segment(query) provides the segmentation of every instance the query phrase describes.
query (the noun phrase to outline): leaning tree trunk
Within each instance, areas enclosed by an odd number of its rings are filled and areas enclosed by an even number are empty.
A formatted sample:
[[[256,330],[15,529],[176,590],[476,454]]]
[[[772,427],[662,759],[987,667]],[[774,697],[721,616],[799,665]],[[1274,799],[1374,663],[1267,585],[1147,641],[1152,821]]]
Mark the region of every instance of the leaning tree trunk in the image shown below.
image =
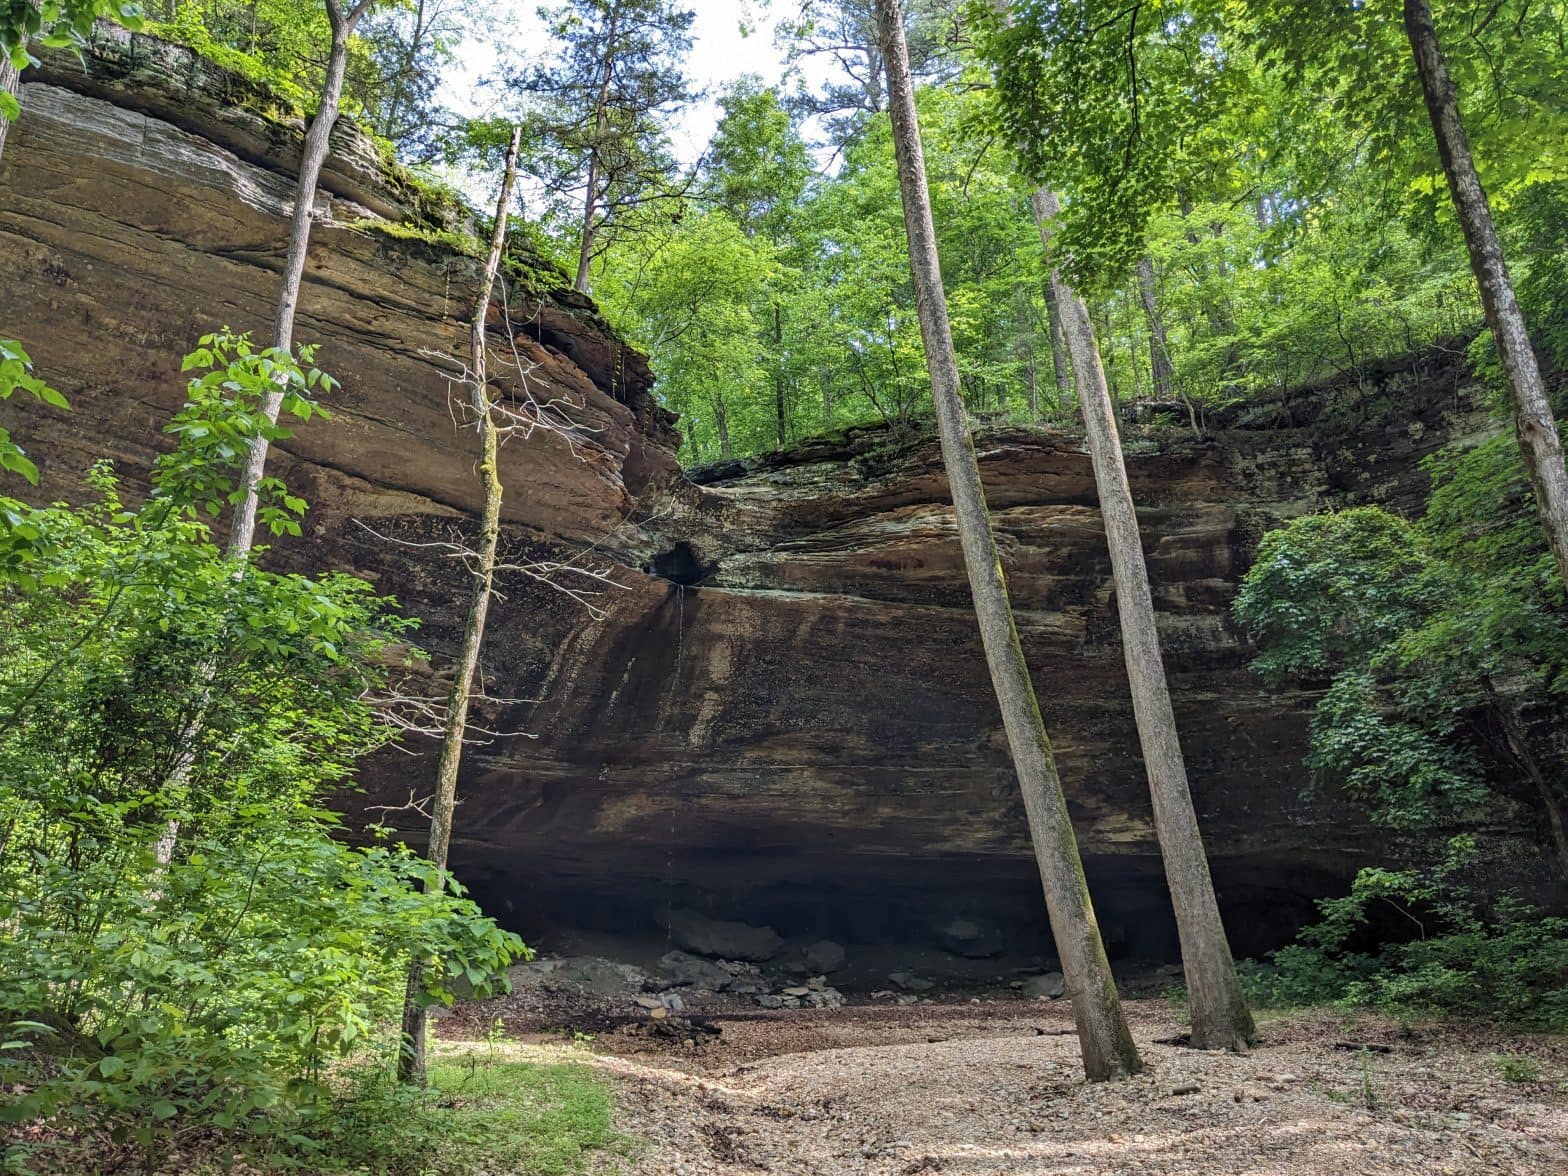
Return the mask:
[[[941,444],[982,641],[1018,775],[1053,932],[1072,1002],[1086,1074],[1093,1081],[1140,1072],[1142,1063],[1125,1022],[1096,921],[1055,763],[1009,602],[1001,563],[996,549],[963,400],[942,283],[909,68],[900,0],[876,0],[876,12],[885,63],[911,268]]]
[[[0,51],[0,90],[14,98],[20,99],[20,84],[19,71],[12,63],[7,55]],[[11,121],[0,114],[0,158],[2,158]]]
[[[1428,0],[1404,0],[1404,18],[1440,156],[1463,233],[1489,327],[1493,335],[1513,399],[1516,436],[1534,492],[1538,514],[1565,586],[1568,587],[1568,478],[1560,437],[1533,348],[1516,298],[1486,194],[1476,170],[1459,110],[1457,94],[1437,37]]]
[[[1053,267],[1051,275],[1073,364],[1109,549],[1133,708],[1152,798],[1156,829],[1177,922],[1192,1013],[1191,1043],[1198,1048],[1243,1050],[1255,1040],[1255,1026],[1241,989],[1217,904],[1190,792],[1164,670],[1141,538],[1112,407],[1086,306]],[[1034,195],[1034,206],[1043,244],[1048,246],[1058,203],[1054,194],[1043,188]]]
[[[487,386],[486,319],[504,245],[521,136],[521,124],[513,128],[496,208],[496,216],[487,261],[471,315],[468,377],[470,401],[481,443],[479,473],[484,490],[479,541],[475,556],[468,614],[448,701],[426,857],[437,867],[433,888],[443,888],[452,830],[458,780],[470,706],[491,598],[498,545],[503,488],[499,472],[499,442]],[[423,962],[416,959],[411,966],[403,1016],[404,1048],[399,1057],[399,1076],[402,1081],[423,1085],[425,1075],[428,1015],[419,997],[423,986]]]
[[[331,132],[338,118],[350,35],[372,0],[359,0],[346,14],[337,0],[325,0],[331,31],[331,46],[326,76],[318,109],[305,136],[290,225],[290,233],[273,331],[273,346],[291,351],[294,324],[312,225],[312,215],[320,173],[328,154]],[[271,443],[264,435],[251,441],[239,485],[244,497],[235,511],[228,548],[230,557],[246,557],[253,546],[260,487]],[[278,386],[265,397],[261,407],[269,423],[276,424],[285,390]]]

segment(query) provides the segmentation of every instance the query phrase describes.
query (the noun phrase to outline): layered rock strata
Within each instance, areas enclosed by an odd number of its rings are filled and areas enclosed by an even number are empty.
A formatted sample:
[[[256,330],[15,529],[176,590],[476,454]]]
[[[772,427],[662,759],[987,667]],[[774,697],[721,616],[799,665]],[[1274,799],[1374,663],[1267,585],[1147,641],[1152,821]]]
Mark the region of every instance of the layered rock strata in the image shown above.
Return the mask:
[[[577,600],[529,576],[512,576],[493,615],[484,664],[492,738],[467,756],[453,864],[496,912],[530,935],[639,928],[661,937],[674,909],[772,927],[788,938],[946,945],[957,924],[975,928],[958,956],[991,942],[1045,949],[1043,912],[1002,732],[980,652],[935,443],[870,429],[762,461],[682,475],[647,366],[548,265],[514,258],[508,308],[491,317],[503,391],[518,406],[554,400],[574,421],[568,436],[515,436],[504,449],[506,556],[585,590]],[[57,61],[24,85],[25,114],[0,161],[0,243],[7,260],[0,333],[20,339],[73,404],[68,415],[8,402],[0,414],[44,470],[43,496],[73,496],[89,463],[111,456],[134,489],[167,441],[160,429],[183,398],[179,359],[200,334],[222,326],[265,332],[282,255],[299,124],[253,108],[246,89],[181,50],[121,34],[98,44],[84,68]],[[1418,502],[1424,486],[1418,459],[1481,421],[1456,356],[1434,356],[1318,391],[1219,414],[1201,441],[1177,425],[1129,431],[1129,463],[1197,807],[1238,948],[1255,952],[1287,940],[1317,897],[1387,850],[1383,837],[1340,806],[1305,799],[1301,761],[1312,697],[1263,691],[1227,609],[1262,532],[1291,515],[1349,501]],[[277,562],[358,572],[425,620],[421,641],[440,658],[453,647],[466,594],[459,566],[425,543],[467,533],[477,498],[472,435],[454,427],[450,393],[479,264],[453,243],[462,217],[383,164],[368,142],[345,126],[325,174],[297,333],[341,381],[330,422],[314,422],[280,445],[273,468],[313,502],[304,540],[277,544]],[[980,458],[1023,634],[1113,953],[1167,957],[1174,943],[1123,673],[1108,565],[1087,455],[1073,434],[1005,429],[980,435]],[[433,767],[433,747],[375,758],[350,808],[420,794]],[[1499,836],[1528,822],[1502,805],[1495,816]]]

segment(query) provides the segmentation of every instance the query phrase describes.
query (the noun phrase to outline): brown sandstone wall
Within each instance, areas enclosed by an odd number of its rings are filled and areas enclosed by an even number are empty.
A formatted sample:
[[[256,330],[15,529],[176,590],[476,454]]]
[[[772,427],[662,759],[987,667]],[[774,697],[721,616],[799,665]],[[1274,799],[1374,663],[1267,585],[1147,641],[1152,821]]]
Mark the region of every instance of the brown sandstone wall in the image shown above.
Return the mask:
[[[469,755],[453,856],[459,874],[522,929],[655,927],[677,905],[853,941],[926,941],[953,914],[977,916],[1027,943],[1045,933],[1022,818],[974,628],[935,443],[869,431],[687,479],[677,469],[668,417],[653,401],[646,361],[617,340],[588,304],[542,271],[519,278],[510,315],[533,394],[566,398],[581,425],[574,442],[518,438],[505,448],[507,547],[514,558],[584,558],[617,581],[588,610],[525,578],[506,585],[484,660],[493,696],[484,719],[506,732]],[[90,461],[111,455],[133,487],[164,442],[159,428],[183,398],[178,359],[199,334],[223,325],[265,333],[281,252],[297,128],[251,115],[206,66],[155,42],[119,37],[100,47],[87,71],[56,64],[24,88],[25,113],[0,163],[0,246],[7,259],[0,332],[21,339],[74,406],[67,416],[9,403],[0,414],[45,471],[41,495],[71,495]],[[1419,502],[1419,457],[1481,421],[1454,357],[1433,356],[1322,394],[1294,396],[1220,415],[1202,442],[1176,427],[1130,433],[1130,464],[1197,807],[1239,948],[1253,951],[1288,939],[1312,897],[1342,885],[1385,839],[1336,804],[1304,800],[1301,761],[1310,696],[1265,694],[1228,606],[1262,531],[1290,515],[1350,501]],[[471,437],[453,430],[447,388],[478,263],[444,246],[365,232],[363,221],[428,214],[348,129],[327,172],[297,334],[342,381],[331,422],[312,423],[283,445],[275,468],[313,501],[304,542],[278,544],[277,561],[357,571],[426,621],[422,641],[439,655],[452,647],[465,590],[452,562],[391,541],[461,534],[475,501]],[[986,432],[980,456],[1025,639],[1103,917],[1123,951],[1157,956],[1170,950],[1169,922],[1122,668],[1108,569],[1088,460],[1077,438],[1057,431]],[[381,755],[365,773],[371,800],[398,799],[422,787],[434,753]],[[1520,813],[1498,810],[1496,832],[1520,828]]]

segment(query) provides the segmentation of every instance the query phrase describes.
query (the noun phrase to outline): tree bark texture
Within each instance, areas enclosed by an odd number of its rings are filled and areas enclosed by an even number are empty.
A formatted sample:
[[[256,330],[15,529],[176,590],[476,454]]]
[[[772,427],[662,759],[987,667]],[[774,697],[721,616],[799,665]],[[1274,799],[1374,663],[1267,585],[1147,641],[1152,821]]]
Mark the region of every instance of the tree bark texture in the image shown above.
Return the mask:
[[[1147,325],[1151,360],[1151,374],[1154,396],[1165,401],[1172,396],[1172,378],[1173,370],[1168,348],[1166,331],[1158,308],[1156,279],[1152,260],[1147,256],[1143,256],[1137,266],[1139,294]]]
[[[774,384],[777,438],[777,449],[782,450],[787,446],[787,415],[782,353],[783,334],[782,329],[782,309],[780,303],[775,302],[773,309],[774,327]]]
[[[330,137],[339,113],[350,34],[370,5],[371,0],[360,0],[346,14],[337,0],[325,0],[331,31],[331,45],[328,66],[318,109],[305,136],[291,219],[288,245],[273,330],[273,347],[292,351],[293,331],[312,226],[314,205],[320,174],[329,151]],[[253,546],[260,485],[271,443],[262,435],[251,441],[239,485],[245,495],[235,511],[227,554],[237,558],[246,556]],[[262,407],[268,422],[276,424],[285,391],[279,386],[265,396]]]
[[[590,276],[595,230],[595,217],[597,209],[597,154],[590,161],[585,194],[578,263],[573,289],[581,293],[588,293],[590,288]]]
[[[715,414],[715,424],[720,446],[720,456],[722,460],[729,460],[732,455],[732,446],[728,426],[726,405],[722,397],[716,397],[713,402]]]
[[[513,128],[496,208],[495,224],[481,284],[471,314],[468,366],[470,404],[480,441],[479,475],[484,489],[478,546],[475,552],[468,613],[447,705],[426,856],[441,872],[446,869],[454,818],[458,780],[470,706],[477,676],[488,611],[491,602],[499,536],[503,487],[499,473],[499,442],[487,384],[486,321],[503,249],[521,139],[521,125]],[[428,1011],[416,1000],[422,983],[422,962],[412,964],[403,1020],[406,1042],[398,1064],[402,1080],[424,1084]],[[435,887],[444,884],[438,873]]]
[[[20,81],[19,72],[6,55],[0,55],[0,90],[20,99]],[[11,122],[0,114],[0,159],[2,159]]]
[[[1073,390],[1065,341],[1063,334],[1059,310],[1057,306],[1054,283],[1047,281],[1045,299],[1051,355],[1059,409],[1064,416],[1071,415]]]
[[[1539,517],[1565,586],[1568,582],[1568,477],[1561,441],[1538,364],[1512,284],[1487,197],[1478,175],[1460,114],[1457,94],[1438,41],[1428,0],[1404,0],[1404,20],[1442,164],[1463,233],[1489,327],[1493,335],[1512,396],[1516,435],[1533,490]]]
[[[1189,787],[1165,674],[1141,538],[1112,407],[1086,305],[1053,268],[1052,276],[1074,369],[1112,566],[1117,605],[1136,724],[1149,783],[1156,827],[1176,917],[1192,1013],[1191,1043],[1198,1048],[1243,1050],[1256,1039],[1255,1026],[1244,997],[1218,909]],[[1048,246],[1059,204],[1053,192],[1043,188],[1035,194],[1034,206],[1043,244]]]
[[[1093,1081],[1138,1073],[1143,1066],[1124,1019],[1093,910],[1061,784],[1009,602],[1002,566],[994,541],[960,385],[941,277],[899,0],[876,0],[875,6],[885,63],[909,254],[940,439],[982,641],[1021,788],[1051,924],[1074,1013],[1086,1075]]]

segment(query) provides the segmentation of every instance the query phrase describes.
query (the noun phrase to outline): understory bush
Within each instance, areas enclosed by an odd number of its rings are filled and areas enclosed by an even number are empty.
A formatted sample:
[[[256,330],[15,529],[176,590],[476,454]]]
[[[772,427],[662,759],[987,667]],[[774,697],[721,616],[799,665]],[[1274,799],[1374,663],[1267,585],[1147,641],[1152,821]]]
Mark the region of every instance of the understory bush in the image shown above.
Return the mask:
[[[1476,850],[1471,838],[1453,838],[1444,859],[1435,866],[1413,870],[1363,869],[1348,895],[1321,901],[1322,921],[1303,931],[1299,942],[1274,953],[1271,964],[1243,970],[1250,996],[1259,1004],[1281,1006],[1323,1004],[1376,1008],[1392,1015],[1449,1014],[1479,1017],[1515,1028],[1568,1032],[1568,919],[1551,915],[1508,894],[1483,904],[1461,877],[1474,861]],[[1407,937],[1378,938],[1369,925],[1377,915],[1390,913],[1410,924]]]
[[[1568,880],[1568,844],[1550,731],[1562,715],[1568,686],[1568,600],[1542,533],[1513,437],[1500,436],[1467,450],[1443,452],[1430,462],[1434,490],[1423,517],[1413,522],[1372,506],[1302,518],[1266,536],[1234,608],[1260,647],[1254,667],[1270,682],[1324,687],[1311,726],[1308,761],[1314,788],[1346,797],[1416,848],[1413,868],[1361,870],[1349,894],[1320,903],[1323,919],[1250,976],[1256,996],[1265,1002],[1362,1004],[1401,1014],[1420,1011],[1476,1015],[1523,1027],[1568,1030],[1568,921],[1489,890],[1505,863],[1482,861],[1475,841],[1454,832],[1496,819],[1499,810],[1535,818],[1543,850],[1540,866]]]
[[[381,839],[350,846],[323,799],[346,783],[357,758],[389,741],[396,682],[414,656],[393,603],[353,576],[278,574],[224,554],[205,520],[238,497],[234,470],[255,435],[286,436],[258,408],[269,387],[284,384],[286,411],[303,420],[318,411],[312,396],[331,382],[286,352],[254,350],[243,337],[209,336],[191,359],[190,401],[169,427],[177,446],[155,465],[151,495],[129,507],[106,466],[90,473],[87,503],[34,508],[6,499],[0,506],[0,844],[0,1118],[10,1126],[6,1164],[20,1169],[28,1160],[20,1127],[42,1125],[45,1144],[84,1132],[141,1157],[148,1169],[176,1142],[207,1130],[304,1147],[313,1116],[330,1103],[335,1060],[352,1055],[391,1056],[410,961],[428,962],[426,1000],[449,1000],[454,975],[484,987],[522,948],[419,857]],[[305,504],[269,477],[259,517],[275,535],[296,534]]]

